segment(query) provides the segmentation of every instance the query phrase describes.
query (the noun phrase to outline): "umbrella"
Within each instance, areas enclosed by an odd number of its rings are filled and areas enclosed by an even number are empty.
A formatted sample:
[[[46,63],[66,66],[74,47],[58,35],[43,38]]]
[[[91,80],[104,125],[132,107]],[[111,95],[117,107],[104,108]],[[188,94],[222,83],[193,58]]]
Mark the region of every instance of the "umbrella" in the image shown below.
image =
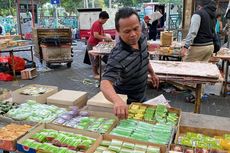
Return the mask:
[[[157,20],[161,18],[163,16],[159,11],[155,11],[157,12],[153,12],[150,16],[151,21],[152,19],[152,22]]]

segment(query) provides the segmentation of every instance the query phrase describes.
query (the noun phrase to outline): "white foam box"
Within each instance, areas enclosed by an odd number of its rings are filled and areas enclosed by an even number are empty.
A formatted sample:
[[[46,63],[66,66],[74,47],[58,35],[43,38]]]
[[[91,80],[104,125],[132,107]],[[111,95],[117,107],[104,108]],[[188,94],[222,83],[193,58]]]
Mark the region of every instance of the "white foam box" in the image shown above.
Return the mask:
[[[87,92],[78,91],[70,90],[62,90],[52,95],[47,98],[47,104],[54,105],[55,105],[62,108],[68,108],[70,106],[76,106],[80,108],[81,108],[86,105],[87,99]]]
[[[95,96],[88,100],[87,104],[87,108],[86,109],[90,111],[94,111],[105,112],[113,113],[113,103],[112,103],[105,98],[102,92],[99,92],[99,93],[95,95]],[[119,93],[119,95],[124,102],[127,102],[127,96],[125,95],[120,95]]]
[[[34,100],[39,103],[45,104],[47,99],[47,97],[48,97],[58,92],[58,87],[56,86],[51,86],[35,84],[31,84],[31,85],[26,86],[18,89],[12,92],[12,102],[18,103],[19,104],[24,103],[28,100]],[[22,91],[30,87],[44,87],[48,89],[45,93],[37,95],[27,95],[21,94]]]

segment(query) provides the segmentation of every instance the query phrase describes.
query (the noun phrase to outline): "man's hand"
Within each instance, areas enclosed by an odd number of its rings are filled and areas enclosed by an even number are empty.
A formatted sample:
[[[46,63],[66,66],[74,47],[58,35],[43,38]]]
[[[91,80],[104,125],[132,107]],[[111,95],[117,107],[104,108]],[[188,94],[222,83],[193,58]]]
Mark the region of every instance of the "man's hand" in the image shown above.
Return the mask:
[[[187,49],[184,47],[183,47],[181,52],[181,56],[184,57],[186,56],[188,49]]]
[[[104,40],[107,42],[111,42],[112,40],[112,38],[110,37],[106,37]]]
[[[159,86],[159,81],[160,83],[158,76],[156,74],[152,74],[154,75],[151,75],[151,79],[154,87],[158,88]]]
[[[120,101],[115,103],[114,104],[114,114],[120,119],[127,119],[128,117],[128,108],[127,104],[124,103],[126,102]]]

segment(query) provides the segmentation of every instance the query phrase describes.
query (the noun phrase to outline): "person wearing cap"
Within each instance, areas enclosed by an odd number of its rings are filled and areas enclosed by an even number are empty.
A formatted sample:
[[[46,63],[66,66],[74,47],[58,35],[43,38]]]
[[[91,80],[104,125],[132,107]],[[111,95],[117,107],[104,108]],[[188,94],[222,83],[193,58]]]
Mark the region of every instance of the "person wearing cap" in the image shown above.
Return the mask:
[[[149,37],[149,31],[151,24],[148,22],[151,20],[149,16],[145,16],[144,19],[141,24],[142,32],[142,33],[147,39],[148,41]]]
[[[213,53],[214,50],[213,39],[215,31],[216,19],[216,13],[215,15],[216,7],[216,3],[212,0],[195,0],[198,5],[197,11],[193,14],[191,21],[191,23],[188,35],[187,34],[185,45],[183,49],[182,50],[182,56],[184,56],[184,61],[189,62],[194,62],[198,61],[203,62],[208,62]]]

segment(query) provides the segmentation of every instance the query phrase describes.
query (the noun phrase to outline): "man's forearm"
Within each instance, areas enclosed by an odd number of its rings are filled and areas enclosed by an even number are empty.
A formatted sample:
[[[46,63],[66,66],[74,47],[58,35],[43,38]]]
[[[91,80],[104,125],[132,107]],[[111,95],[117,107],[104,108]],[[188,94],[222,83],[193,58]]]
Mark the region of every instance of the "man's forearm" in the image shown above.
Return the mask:
[[[117,101],[122,101],[122,100],[117,94],[115,91],[111,82],[107,80],[102,80],[101,83],[100,88],[102,92],[106,99],[115,104]]]
[[[150,63],[150,62],[149,60],[148,67],[148,71],[151,76],[154,75],[155,75],[155,73]]]

